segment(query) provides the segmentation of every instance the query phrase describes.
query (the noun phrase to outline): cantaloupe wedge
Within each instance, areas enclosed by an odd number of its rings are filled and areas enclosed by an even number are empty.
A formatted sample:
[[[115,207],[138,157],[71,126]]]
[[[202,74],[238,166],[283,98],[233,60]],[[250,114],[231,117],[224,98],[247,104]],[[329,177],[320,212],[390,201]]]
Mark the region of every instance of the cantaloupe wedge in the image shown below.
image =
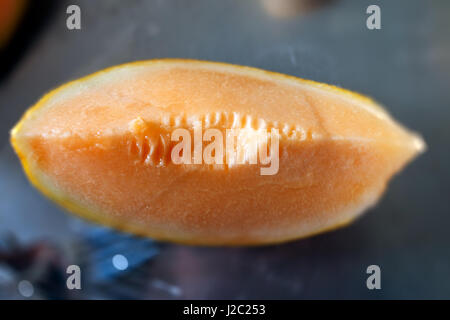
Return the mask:
[[[394,121],[384,109],[368,98],[336,87],[252,68],[219,63],[188,60],[164,59],[131,63],[110,68],[64,85],[47,94],[27,112],[11,132],[11,141],[31,182],[46,195],[64,207],[86,218],[126,231],[159,239],[192,244],[215,245],[242,245],[281,242],[314,234],[347,224],[379,199],[389,179],[424,148],[423,140]],[[249,128],[259,133],[277,128],[279,141],[279,170],[274,175],[260,175],[260,166],[248,164],[174,164],[170,156],[175,144],[167,139],[175,128],[184,128],[191,132],[198,128],[215,128],[223,132],[231,128]]]

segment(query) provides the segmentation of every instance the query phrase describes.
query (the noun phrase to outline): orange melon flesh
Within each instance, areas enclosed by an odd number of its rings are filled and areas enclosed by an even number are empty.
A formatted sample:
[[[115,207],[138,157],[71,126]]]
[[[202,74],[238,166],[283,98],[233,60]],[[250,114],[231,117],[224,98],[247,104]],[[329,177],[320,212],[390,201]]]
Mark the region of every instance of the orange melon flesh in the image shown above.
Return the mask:
[[[64,207],[86,218],[126,231],[159,239],[193,244],[216,245],[240,245],[274,243],[302,237],[347,224],[379,199],[389,179],[424,148],[423,140],[394,121],[384,109],[368,98],[336,87],[252,68],[203,61],[164,59],[131,63],[114,67],[64,85],[46,95],[28,111],[11,132],[11,141],[31,182],[46,195]],[[276,175],[260,175],[260,167],[256,165],[177,165],[170,160],[170,153],[174,144],[168,141],[171,132],[178,127],[193,131],[195,126],[225,130],[230,128],[279,129],[279,169]]]

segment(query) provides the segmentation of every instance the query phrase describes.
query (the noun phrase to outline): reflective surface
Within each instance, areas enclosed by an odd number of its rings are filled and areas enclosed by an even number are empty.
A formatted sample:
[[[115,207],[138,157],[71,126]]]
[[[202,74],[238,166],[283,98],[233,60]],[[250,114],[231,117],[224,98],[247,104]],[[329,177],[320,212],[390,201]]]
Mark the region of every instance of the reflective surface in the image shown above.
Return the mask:
[[[450,125],[450,40],[448,36],[450,8],[449,1],[323,1],[323,5],[300,10],[288,18],[275,14],[261,1],[117,1],[59,1],[47,23],[0,84],[0,240],[0,291],[3,298],[23,298],[31,292],[28,281],[34,286],[31,298],[73,297],[92,298],[289,298],[450,298],[450,197]],[[132,243],[126,246],[122,235],[99,229],[64,212],[43,197],[29,185],[8,142],[8,131],[19,118],[23,111],[47,91],[64,82],[118,63],[161,57],[179,57],[220,61],[258,67],[333,84],[369,95],[385,105],[395,118],[409,127],[422,133],[430,149],[393,180],[381,203],[349,227],[311,238],[281,245],[249,248],[206,248],[154,243],[149,240],[131,238]],[[87,268],[82,291],[68,293],[64,286],[65,266],[75,264]],[[66,27],[66,7],[74,3],[80,4],[82,16],[82,30],[69,32]],[[369,31],[366,27],[366,7],[375,2],[381,7],[382,30]],[[381,290],[368,290],[366,268],[374,263],[381,267]],[[47,286],[38,282],[44,276],[31,270],[32,261],[43,261],[48,264]],[[110,272],[113,258],[118,254],[128,258],[126,271]],[[18,249],[5,240],[11,234],[23,249]],[[18,252],[24,252],[20,259],[16,257]],[[117,258],[123,267],[123,258]]]

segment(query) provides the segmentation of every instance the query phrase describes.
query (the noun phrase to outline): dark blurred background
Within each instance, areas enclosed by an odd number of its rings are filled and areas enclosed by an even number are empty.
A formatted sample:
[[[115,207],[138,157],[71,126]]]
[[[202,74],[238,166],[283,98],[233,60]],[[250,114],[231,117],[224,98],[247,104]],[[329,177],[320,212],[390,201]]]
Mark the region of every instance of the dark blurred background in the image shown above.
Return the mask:
[[[351,298],[378,299],[435,299],[450,298],[450,111],[450,1],[390,0],[382,1],[370,0],[300,1],[241,0],[79,1],[42,1],[25,1],[23,12],[17,14],[18,23],[1,49],[0,66],[0,299],[129,298],[258,299]],[[109,66],[130,61],[162,57],[178,57],[220,61],[257,67],[341,86],[373,97],[386,106],[393,116],[410,128],[422,133],[428,145],[428,151],[395,177],[380,204],[349,227],[310,238],[280,245],[248,248],[203,248],[160,243],[119,233],[87,223],[59,209],[30,186],[9,143],[9,131],[24,111],[46,92],[60,84]],[[71,264],[78,264],[82,271],[82,290],[67,290],[65,268]],[[381,7],[381,30],[368,30],[366,8],[373,3]],[[381,290],[368,290],[366,268],[373,263],[381,267]],[[81,8],[81,30],[68,30],[66,8],[75,3]]]

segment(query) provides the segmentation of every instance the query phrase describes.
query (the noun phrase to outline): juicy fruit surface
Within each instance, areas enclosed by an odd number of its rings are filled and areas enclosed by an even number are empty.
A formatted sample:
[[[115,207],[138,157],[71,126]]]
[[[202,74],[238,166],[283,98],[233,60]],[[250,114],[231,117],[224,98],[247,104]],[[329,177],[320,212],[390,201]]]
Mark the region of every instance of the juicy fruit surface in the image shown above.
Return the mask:
[[[67,84],[46,95],[29,111],[12,131],[12,142],[32,182],[44,193],[65,207],[87,218],[128,231],[161,239],[200,244],[254,244],[284,241],[323,231],[349,222],[379,198],[391,176],[423,149],[423,141],[399,125],[379,106],[368,98],[330,86],[251,68],[208,62],[169,59],[132,63],[112,68]],[[170,158],[170,132],[177,128],[216,128],[222,131],[232,128],[279,129],[279,172],[272,176],[260,176],[258,167],[253,165],[219,166],[203,165],[174,165]]]

